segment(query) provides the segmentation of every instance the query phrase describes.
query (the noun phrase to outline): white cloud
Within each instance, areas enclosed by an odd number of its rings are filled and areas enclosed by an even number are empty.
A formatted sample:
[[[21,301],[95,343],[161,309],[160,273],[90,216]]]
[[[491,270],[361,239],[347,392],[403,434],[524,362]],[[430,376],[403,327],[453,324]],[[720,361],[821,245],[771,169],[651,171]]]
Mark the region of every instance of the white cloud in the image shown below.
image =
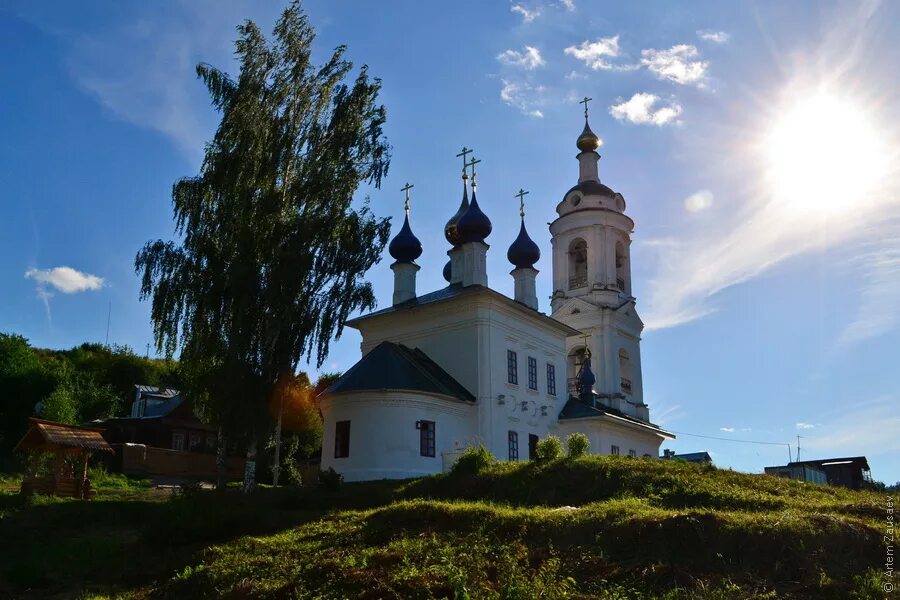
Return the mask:
[[[616,58],[620,56],[619,41],[619,35],[601,38],[593,42],[586,40],[578,46],[571,46],[564,49],[564,53],[584,62],[589,67],[595,70],[615,70],[624,71],[638,69],[639,65],[617,65],[609,62],[608,58]]]
[[[900,437],[896,433],[900,428],[900,413],[896,410],[900,397],[893,394],[855,403],[852,407],[843,407],[824,416],[822,424],[815,427],[822,433],[807,438],[802,442],[803,451],[811,451],[819,457],[867,455],[870,461],[875,457],[882,457],[886,461],[894,460],[900,449]],[[877,467],[873,464],[873,474],[877,475]]]
[[[844,346],[878,336],[900,326],[900,279],[900,219],[893,222],[888,222],[884,228],[885,233],[866,243],[861,254],[853,262],[853,266],[860,269],[863,275],[863,282],[854,318],[842,332],[839,341]]]
[[[695,46],[687,44],[678,44],[666,50],[648,49],[642,50],[641,64],[646,67],[660,79],[667,80],[684,85],[692,84],[703,87],[709,62],[700,60],[694,60],[698,55],[698,51]]]
[[[726,432],[730,433],[735,431],[735,428],[733,427],[720,427],[720,431]]]
[[[700,190],[685,198],[684,203],[685,209],[689,212],[699,212],[707,209],[713,204],[713,195],[711,191],[707,190]]]
[[[796,424],[796,428],[799,429],[806,430],[815,428],[815,425],[813,424],[802,422],[797,422]]]
[[[544,103],[543,97],[546,90],[543,86],[533,86],[527,83],[503,79],[500,94],[501,100],[528,116],[539,118],[544,116],[540,108]]]
[[[569,73],[565,75],[565,79],[570,80],[582,79],[586,79],[588,77],[587,76],[578,72],[574,70],[573,70],[569,72]]]
[[[25,277],[36,281],[40,285],[49,285],[62,293],[69,294],[100,289],[104,283],[104,278],[82,272],[66,266],[62,266],[46,270],[31,268],[26,271]],[[43,292],[39,291],[39,296],[47,294],[45,287]]]
[[[722,31],[704,30],[698,30],[696,33],[700,39],[716,43],[725,43],[730,39],[730,35],[727,33]]]
[[[521,52],[515,50],[509,49],[496,56],[497,60],[504,64],[523,68],[527,70],[532,70],[545,64],[538,48],[529,46],[525,46],[523,51]]]
[[[511,12],[520,14],[524,23],[530,23],[534,21],[541,13],[540,9],[536,9],[530,10],[521,5],[517,4],[511,7]]]
[[[640,92],[635,94],[628,101],[623,101],[610,107],[609,112],[615,118],[619,120],[625,120],[635,124],[646,124],[660,126],[673,123],[682,112],[682,106],[672,99],[665,105],[656,106],[661,99],[653,94]]]
[[[566,9],[567,10],[571,12],[575,10],[575,5],[574,0],[561,0],[561,2]]]

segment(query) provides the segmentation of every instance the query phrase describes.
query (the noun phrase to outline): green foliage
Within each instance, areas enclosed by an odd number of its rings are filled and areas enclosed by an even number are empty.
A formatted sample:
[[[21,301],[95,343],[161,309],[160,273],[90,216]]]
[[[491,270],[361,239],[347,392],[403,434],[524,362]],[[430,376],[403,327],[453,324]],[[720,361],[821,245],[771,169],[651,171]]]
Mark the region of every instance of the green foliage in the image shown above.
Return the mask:
[[[558,437],[553,435],[550,435],[538,441],[535,450],[535,458],[537,462],[548,462],[553,461],[559,458],[563,455],[563,450],[562,445]]]
[[[566,440],[568,456],[570,458],[579,458],[588,454],[590,449],[590,442],[588,437],[579,431],[570,435]]]
[[[237,27],[236,57],[240,72],[234,77],[205,63],[196,68],[222,118],[206,152],[199,175],[175,182],[172,195],[176,234],[182,241],[149,241],[135,258],[135,268],[141,279],[141,298],[150,300],[156,346],[171,356],[177,349],[207,414],[230,435],[244,435],[254,444],[267,425],[266,406],[278,377],[293,372],[304,355],[322,365],[332,338],[339,336],[350,313],[375,307],[374,291],[362,275],[379,260],[390,231],[390,220],[375,218],[365,201],[354,205],[354,196],[361,184],[378,187],[389,166],[390,150],[383,134],[386,112],[377,102],[382,82],[371,78],[365,65],[352,77],[353,65],[344,59],[345,47],[339,46],[321,66],[311,61],[315,33],[296,1],[281,14],[269,42],[254,22],[247,21]]]
[[[326,470],[320,471],[318,477],[318,484],[324,489],[332,492],[340,490],[343,483],[343,476],[335,471],[331,466]]]
[[[484,446],[480,445],[467,447],[453,465],[451,469],[451,473],[460,474],[474,474],[483,471],[495,462],[495,458]]]
[[[75,402],[71,387],[65,384],[59,386],[43,401],[40,412],[40,417],[49,420],[63,423],[74,424],[77,418]]]

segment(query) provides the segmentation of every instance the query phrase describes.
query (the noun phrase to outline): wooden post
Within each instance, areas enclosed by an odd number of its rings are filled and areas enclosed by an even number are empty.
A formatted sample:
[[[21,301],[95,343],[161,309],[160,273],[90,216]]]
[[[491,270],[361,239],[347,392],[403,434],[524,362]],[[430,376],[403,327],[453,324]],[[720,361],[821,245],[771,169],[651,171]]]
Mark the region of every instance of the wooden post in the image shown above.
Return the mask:
[[[57,495],[57,491],[61,480],[63,476],[63,472],[65,457],[64,452],[60,450],[56,450],[54,453],[53,482],[53,488],[51,492],[52,495]]]
[[[89,451],[85,449],[83,452],[83,457],[82,476],[80,481],[79,488],[76,492],[76,497],[83,499],[85,496],[88,468]]]

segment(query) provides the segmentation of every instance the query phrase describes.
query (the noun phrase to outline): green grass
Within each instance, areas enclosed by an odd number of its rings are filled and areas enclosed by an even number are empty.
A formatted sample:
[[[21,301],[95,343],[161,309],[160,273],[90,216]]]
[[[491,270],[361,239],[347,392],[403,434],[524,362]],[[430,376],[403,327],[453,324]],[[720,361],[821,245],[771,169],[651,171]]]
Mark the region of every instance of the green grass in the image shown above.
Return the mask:
[[[446,475],[411,481],[349,484],[336,493],[310,488],[263,489],[249,499],[232,490],[222,494],[201,491],[180,497],[136,486],[126,489],[102,488],[95,502],[48,499],[19,500],[17,496],[0,495],[0,594],[42,597],[295,598],[583,598],[665,600],[753,598],[881,598],[878,568],[884,556],[880,527],[886,496],[825,487],[674,462],[587,457],[541,465],[501,463],[475,473]]]

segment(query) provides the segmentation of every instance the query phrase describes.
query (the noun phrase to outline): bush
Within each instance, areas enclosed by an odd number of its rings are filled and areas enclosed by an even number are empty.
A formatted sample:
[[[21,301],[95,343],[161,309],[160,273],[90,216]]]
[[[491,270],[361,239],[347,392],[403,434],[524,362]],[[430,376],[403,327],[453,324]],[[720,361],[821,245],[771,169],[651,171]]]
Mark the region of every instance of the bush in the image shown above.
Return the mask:
[[[328,491],[337,491],[340,489],[343,482],[343,476],[335,471],[332,466],[327,469],[328,470],[320,471],[318,477],[319,486]]]
[[[545,438],[537,442],[535,453],[537,462],[549,462],[559,458],[563,455],[562,445],[558,437],[550,435]]]
[[[576,458],[587,455],[590,449],[590,444],[589,439],[585,434],[578,432],[569,435],[566,441],[569,458]]]
[[[496,458],[482,445],[478,445],[466,449],[453,465],[451,472],[455,474],[460,473],[467,473],[472,474],[480,472],[494,463]]]

